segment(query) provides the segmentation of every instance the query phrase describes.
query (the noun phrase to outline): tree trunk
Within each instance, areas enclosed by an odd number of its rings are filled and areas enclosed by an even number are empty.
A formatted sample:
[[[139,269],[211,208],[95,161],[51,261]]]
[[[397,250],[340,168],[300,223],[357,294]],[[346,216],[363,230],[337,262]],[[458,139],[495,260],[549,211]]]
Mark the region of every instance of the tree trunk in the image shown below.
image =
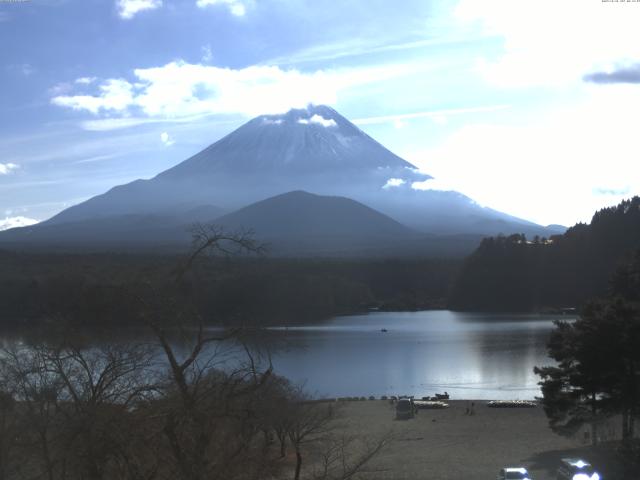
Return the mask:
[[[285,439],[281,439],[280,442],[280,457],[283,458],[286,456],[286,441]]]
[[[296,450],[296,466],[295,471],[294,480],[299,480],[300,476],[302,461],[302,456],[300,451],[297,447]]]
[[[276,435],[278,439],[280,446],[280,458],[284,458],[286,455],[286,433],[282,432],[283,431],[276,430]]]
[[[596,397],[595,393],[592,393],[592,416],[591,429],[592,445],[595,446],[598,444],[598,434],[597,427],[596,412],[597,414],[596,405]]]
[[[0,480],[5,480],[6,476],[5,474],[6,464],[4,452],[4,445],[0,445]]]
[[[629,439],[629,414],[628,409],[624,408],[622,414],[622,438],[623,442],[627,442]]]
[[[39,436],[40,440],[42,449],[42,453],[46,467],[47,476],[48,480],[54,480],[54,463],[51,457],[49,447],[48,441],[47,434],[46,430],[39,430]]]
[[[264,443],[263,446],[263,453],[266,454],[269,450],[272,443],[273,443],[270,438],[270,433],[268,430],[264,429],[262,430]]]

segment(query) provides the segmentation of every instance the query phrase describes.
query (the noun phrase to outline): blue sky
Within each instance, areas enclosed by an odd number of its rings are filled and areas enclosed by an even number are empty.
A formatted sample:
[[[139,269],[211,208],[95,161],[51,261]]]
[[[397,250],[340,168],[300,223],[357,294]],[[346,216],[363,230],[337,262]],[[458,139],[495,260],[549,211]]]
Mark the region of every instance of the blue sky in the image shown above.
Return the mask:
[[[354,0],[338,2],[287,0],[33,0],[0,3],[0,82],[0,228],[48,218],[64,208],[136,178],[148,178],[198,152],[257,114],[279,112],[311,102],[331,105],[386,146],[436,178],[416,187],[456,189],[488,206],[544,224],[559,223],[568,225],[589,219],[594,210],[640,192],[638,133],[640,108],[640,3],[615,3],[598,0],[466,0],[418,1]]]

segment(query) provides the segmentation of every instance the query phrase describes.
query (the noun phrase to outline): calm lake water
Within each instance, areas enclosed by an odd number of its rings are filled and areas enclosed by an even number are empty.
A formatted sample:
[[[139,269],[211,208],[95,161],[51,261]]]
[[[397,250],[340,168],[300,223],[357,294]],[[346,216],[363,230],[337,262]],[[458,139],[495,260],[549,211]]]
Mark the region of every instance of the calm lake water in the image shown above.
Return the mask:
[[[447,311],[424,311],[420,312],[385,312],[337,317],[317,325],[272,329],[272,335],[286,338],[287,348],[274,353],[273,362],[277,372],[297,382],[305,382],[306,389],[316,396],[358,396],[402,394],[424,396],[446,391],[455,399],[531,399],[541,394],[532,367],[552,364],[546,353],[546,343],[555,319],[568,317],[553,315],[461,313]]]
[[[313,325],[271,328],[253,339],[258,352],[270,352],[275,372],[297,383],[303,383],[306,391],[316,397],[403,395],[428,396],[447,391],[453,399],[532,399],[540,393],[532,367],[552,364],[546,353],[546,343],[556,318],[570,319],[574,317],[553,315],[462,313],[447,311],[423,311],[419,312],[384,312],[336,317]],[[86,332],[84,337],[89,345],[140,343],[157,347],[157,340],[146,330],[131,330],[123,329],[105,336],[92,331]],[[215,352],[221,368],[246,361],[245,351],[234,344],[213,344],[210,353]],[[32,339],[24,335],[0,335],[0,347],[8,347],[16,343],[29,345]],[[191,347],[191,340],[172,338],[172,343],[178,355],[187,355]],[[160,354],[158,360],[164,366],[164,356]]]

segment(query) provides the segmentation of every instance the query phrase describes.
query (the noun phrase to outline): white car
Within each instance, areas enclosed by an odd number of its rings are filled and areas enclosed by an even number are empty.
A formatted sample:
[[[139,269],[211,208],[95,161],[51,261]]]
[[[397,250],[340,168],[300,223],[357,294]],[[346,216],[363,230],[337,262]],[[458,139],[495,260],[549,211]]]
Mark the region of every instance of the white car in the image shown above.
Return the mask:
[[[501,469],[497,477],[497,480],[533,480],[529,474],[526,468],[522,467],[506,467]]]
[[[600,475],[595,470],[592,465],[582,459],[568,458],[561,459],[561,465],[558,469],[557,474],[557,480],[601,480]]]

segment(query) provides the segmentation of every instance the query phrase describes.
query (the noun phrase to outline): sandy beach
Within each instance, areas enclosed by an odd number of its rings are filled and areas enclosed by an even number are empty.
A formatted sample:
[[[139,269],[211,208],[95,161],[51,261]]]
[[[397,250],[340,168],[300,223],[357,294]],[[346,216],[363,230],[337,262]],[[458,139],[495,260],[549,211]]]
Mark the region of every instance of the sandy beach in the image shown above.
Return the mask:
[[[474,414],[468,416],[465,412],[471,401],[450,401],[448,410],[420,410],[415,418],[408,420],[396,420],[394,407],[386,400],[344,402],[340,423],[347,434],[367,435],[372,438],[390,431],[394,432],[394,440],[370,464],[370,472],[364,476],[369,479],[495,479],[500,468],[507,466],[524,466],[528,468],[534,480],[555,480],[559,459],[566,457],[584,457],[593,463],[601,473],[603,479],[619,478],[617,462],[606,447],[595,449],[585,444],[582,433],[575,438],[566,438],[556,435],[549,429],[543,409],[539,406],[535,408],[499,409],[486,407],[486,401],[475,401]]]

